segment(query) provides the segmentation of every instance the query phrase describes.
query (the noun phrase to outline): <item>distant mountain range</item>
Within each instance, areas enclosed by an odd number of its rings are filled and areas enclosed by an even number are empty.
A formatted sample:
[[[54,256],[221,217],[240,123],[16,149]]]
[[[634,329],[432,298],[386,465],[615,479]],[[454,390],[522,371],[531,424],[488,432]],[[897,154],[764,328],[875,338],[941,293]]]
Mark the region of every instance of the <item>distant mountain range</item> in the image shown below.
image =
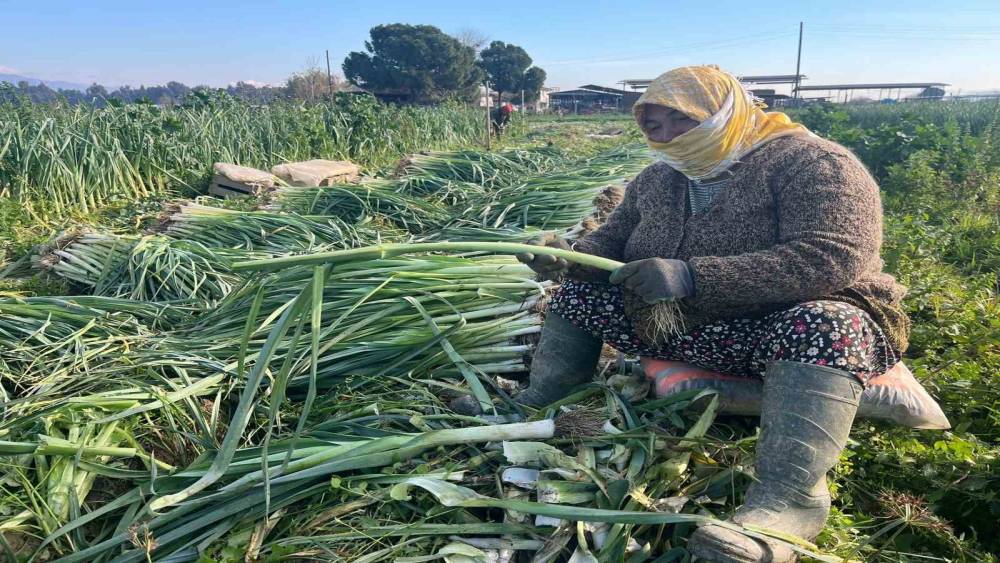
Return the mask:
[[[9,82],[15,85],[21,81],[25,81],[30,85],[34,86],[44,82],[50,88],[54,90],[74,90],[85,91],[88,85],[56,80],[47,80],[12,74],[4,74],[0,73],[0,82]]]

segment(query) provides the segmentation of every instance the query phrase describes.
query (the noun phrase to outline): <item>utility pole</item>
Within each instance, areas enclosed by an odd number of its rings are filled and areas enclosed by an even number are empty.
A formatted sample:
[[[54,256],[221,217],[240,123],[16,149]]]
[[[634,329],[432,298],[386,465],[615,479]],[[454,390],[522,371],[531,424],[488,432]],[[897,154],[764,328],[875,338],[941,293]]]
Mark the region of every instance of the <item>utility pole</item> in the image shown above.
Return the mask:
[[[521,106],[520,111],[524,112],[525,99],[524,95],[524,91],[522,88],[521,93]]]
[[[795,77],[795,90],[792,96],[796,99],[800,98],[799,97],[800,76],[802,47],[803,29],[803,22],[800,21],[798,44],[798,50]]]
[[[326,52],[326,62],[328,78],[328,94],[332,100],[333,92],[333,88],[331,68],[330,65],[329,51],[327,48]]]
[[[489,88],[489,82],[484,80],[485,92],[485,114],[486,136],[486,150],[490,152],[491,146],[491,140],[492,130],[490,113],[491,107],[491,102]]]

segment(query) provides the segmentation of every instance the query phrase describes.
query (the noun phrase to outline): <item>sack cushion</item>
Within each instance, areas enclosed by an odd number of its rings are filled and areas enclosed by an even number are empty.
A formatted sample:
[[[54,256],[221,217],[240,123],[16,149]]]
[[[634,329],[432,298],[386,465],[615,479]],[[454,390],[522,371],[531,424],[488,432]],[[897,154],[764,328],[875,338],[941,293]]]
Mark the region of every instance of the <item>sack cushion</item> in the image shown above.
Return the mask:
[[[857,417],[889,420],[908,427],[920,429],[949,429],[951,425],[939,405],[916,379],[907,367],[901,361],[887,372],[871,379],[864,390]],[[695,389],[715,388],[719,393],[721,411],[731,414],[759,414],[763,387],[763,380],[728,375],[708,370],[683,362],[641,358],[641,367],[646,377],[652,381],[655,395],[659,397],[666,397],[684,391]]]

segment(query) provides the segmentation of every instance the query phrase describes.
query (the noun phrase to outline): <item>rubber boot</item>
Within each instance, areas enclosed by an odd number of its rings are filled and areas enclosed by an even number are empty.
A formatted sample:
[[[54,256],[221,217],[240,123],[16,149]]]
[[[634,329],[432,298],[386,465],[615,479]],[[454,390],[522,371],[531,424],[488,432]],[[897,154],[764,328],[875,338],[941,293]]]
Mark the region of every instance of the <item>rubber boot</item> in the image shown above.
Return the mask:
[[[538,345],[532,359],[529,380],[529,387],[512,398],[518,403],[534,407],[543,406],[566,396],[573,387],[590,381],[593,377],[602,348],[602,341],[588,332],[577,327],[559,315],[548,313],[544,321]],[[478,402],[470,394],[451,401],[450,408],[456,412],[473,415],[482,413]]]
[[[756,454],[756,480],[748,490],[744,504],[732,517],[732,522],[768,528],[811,540],[824,528],[832,500],[827,487],[826,474],[836,463],[845,444],[860,401],[862,388],[857,379],[845,371],[824,366],[785,361],[770,363],[765,375],[760,434]],[[697,530],[689,539],[688,550],[703,562],[769,562],[782,563],[797,560],[796,552],[782,544],[755,540],[737,532],[713,525],[707,525]]]

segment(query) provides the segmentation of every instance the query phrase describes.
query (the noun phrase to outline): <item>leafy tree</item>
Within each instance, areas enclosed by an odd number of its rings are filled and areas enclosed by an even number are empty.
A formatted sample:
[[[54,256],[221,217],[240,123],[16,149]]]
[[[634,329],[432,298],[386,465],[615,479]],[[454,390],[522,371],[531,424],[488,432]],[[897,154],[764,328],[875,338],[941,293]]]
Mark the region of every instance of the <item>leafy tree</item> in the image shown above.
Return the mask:
[[[326,72],[315,66],[311,66],[302,72],[296,73],[289,77],[286,82],[286,90],[289,97],[310,102],[317,101],[330,96],[344,88],[343,80],[338,76],[328,76]]]
[[[94,82],[87,88],[85,93],[88,98],[95,99],[102,99],[107,98],[109,94],[107,90],[104,86]]]
[[[226,89],[227,93],[235,98],[259,104],[265,104],[288,97],[286,88],[281,86],[259,85],[244,81],[240,81],[235,84],[229,85]]]
[[[261,104],[287,99],[311,103],[324,99],[330,89],[327,73],[312,63],[307,69],[289,77],[284,86],[259,85],[249,82],[239,82],[222,89],[216,89],[205,86],[190,87],[177,81],[170,81],[163,85],[143,86],[136,88],[126,85],[110,91],[103,85],[93,83],[84,91],[65,89],[55,91],[43,83],[31,85],[26,81],[21,81],[16,85],[0,82],[0,103],[8,102],[18,104],[32,103],[43,104],[67,103],[72,105],[85,104],[100,107],[137,103],[149,104],[154,103],[162,106],[197,104],[206,92],[210,92],[213,104],[222,99],[218,95],[221,91],[233,98]],[[345,83],[342,79],[333,75],[333,92],[342,89]]]
[[[544,70],[538,67],[533,66],[525,72],[521,88],[525,93],[525,99],[529,101],[533,101],[537,99],[544,84],[547,76]]]
[[[494,41],[480,53],[481,60],[480,65],[486,73],[493,87],[498,93],[498,98],[502,99],[503,93],[524,90],[526,98],[532,99],[536,97],[544,82],[546,76],[544,70],[531,66],[533,60],[522,47],[500,41]]]
[[[462,97],[470,97],[483,76],[475,63],[476,54],[474,49],[445,34],[437,27],[425,25],[390,24],[376,26],[370,30],[370,40],[365,43],[366,52],[351,52],[345,60],[342,67],[346,78],[355,85],[383,94],[401,94],[407,101],[422,102],[435,102],[456,94]]]
[[[42,103],[52,103],[58,100],[57,92],[53,90],[45,84],[41,83],[33,87],[28,87],[29,90],[33,90],[32,96],[38,99]],[[27,83],[22,82],[19,83],[19,87],[23,84]]]
[[[182,83],[175,81],[168,81],[165,87],[165,92],[160,93],[175,102],[184,99],[190,91],[190,87]]]

